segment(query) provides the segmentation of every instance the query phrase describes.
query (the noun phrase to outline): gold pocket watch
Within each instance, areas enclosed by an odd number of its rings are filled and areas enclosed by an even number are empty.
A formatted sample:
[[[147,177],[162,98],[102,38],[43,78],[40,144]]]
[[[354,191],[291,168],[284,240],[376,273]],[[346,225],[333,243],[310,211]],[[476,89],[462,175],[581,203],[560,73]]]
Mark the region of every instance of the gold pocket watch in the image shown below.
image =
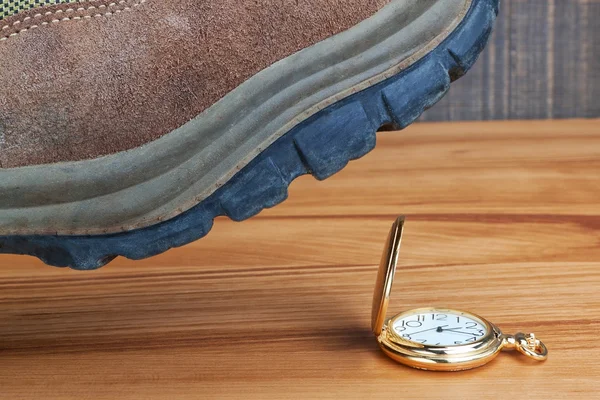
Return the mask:
[[[393,225],[388,238],[378,273],[373,301],[372,316],[372,329],[381,348],[385,354],[396,361],[414,368],[439,371],[457,371],[479,367],[493,360],[501,350],[515,349],[534,360],[542,361],[547,358],[547,347],[532,334],[518,333],[514,335],[503,334],[498,327],[485,319],[473,313],[446,308],[429,307],[406,311],[386,320],[386,315],[398,258],[404,224],[404,217],[399,217]]]

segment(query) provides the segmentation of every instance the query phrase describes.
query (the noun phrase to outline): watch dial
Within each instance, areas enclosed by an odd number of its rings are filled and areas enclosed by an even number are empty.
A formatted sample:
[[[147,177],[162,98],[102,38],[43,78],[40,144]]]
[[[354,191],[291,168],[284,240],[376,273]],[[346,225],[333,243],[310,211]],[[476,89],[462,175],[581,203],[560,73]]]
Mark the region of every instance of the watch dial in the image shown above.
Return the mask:
[[[487,327],[479,321],[466,314],[449,311],[428,311],[425,312],[410,314],[394,320],[393,325],[393,329],[397,335],[406,340],[431,346],[456,346],[468,344],[478,341],[487,334]]]

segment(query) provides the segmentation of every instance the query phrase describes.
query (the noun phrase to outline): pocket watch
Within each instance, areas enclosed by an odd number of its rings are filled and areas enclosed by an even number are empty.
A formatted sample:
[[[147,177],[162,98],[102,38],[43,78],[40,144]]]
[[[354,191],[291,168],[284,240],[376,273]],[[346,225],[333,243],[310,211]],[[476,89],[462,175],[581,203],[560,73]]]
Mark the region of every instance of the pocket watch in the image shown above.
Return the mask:
[[[372,329],[383,352],[396,361],[411,367],[425,370],[444,371],[456,371],[476,368],[493,360],[501,351],[514,349],[535,360],[542,361],[547,358],[547,347],[533,334],[518,333],[514,335],[503,334],[498,327],[487,320],[473,313],[447,308],[429,307],[405,311],[386,320],[386,315],[398,258],[405,218],[400,216],[393,225],[386,244],[378,273],[373,301],[372,316]]]

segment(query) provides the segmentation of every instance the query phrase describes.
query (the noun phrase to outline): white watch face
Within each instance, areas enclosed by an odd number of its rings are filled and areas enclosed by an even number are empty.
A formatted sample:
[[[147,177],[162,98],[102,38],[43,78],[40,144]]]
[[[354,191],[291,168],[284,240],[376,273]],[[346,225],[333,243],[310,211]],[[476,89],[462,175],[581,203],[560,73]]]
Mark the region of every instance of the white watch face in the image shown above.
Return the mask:
[[[411,314],[407,314],[393,321],[393,329],[396,334],[406,340],[430,346],[458,346],[473,343],[483,338],[487,333],[486,325],[467,314],[446,310],[432,310]]]

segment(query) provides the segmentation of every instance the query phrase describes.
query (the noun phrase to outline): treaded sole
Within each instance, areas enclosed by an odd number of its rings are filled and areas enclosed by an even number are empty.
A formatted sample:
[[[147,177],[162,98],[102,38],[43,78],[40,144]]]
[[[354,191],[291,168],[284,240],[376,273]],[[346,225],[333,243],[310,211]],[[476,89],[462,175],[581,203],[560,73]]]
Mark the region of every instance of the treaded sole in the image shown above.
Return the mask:
[[[498,10],[499,0],[475,0],[465,18],[452,34],[435,49],[415,64],[395,76],[348,97],[326,108],[292,129],[265,150],[224,185],[210,196],[188,211],[170,220],[148,227],[132,231],[108,235],[74,236],[35,235],[27,236],[0,236],[0,252],[33,255],[50,265],[89,271],[103,266],[118,256],[138,260],[159,254],[171,248],[181,246],[203,237],[210,231],[215,217],[225,215],[236,221],[248,219],[266,208],[272,207],[286,199],[288,186],[298,176],[310,173],[317,179],[323,180],[344,168],[349,161],[363,156],[375,147],[377,130],[382,126],[391,124],[395,129],[403,129],[419,117],[421,113],[441,99],[449,89],[451,82],[464,75],[472,66],[487,42]]]

